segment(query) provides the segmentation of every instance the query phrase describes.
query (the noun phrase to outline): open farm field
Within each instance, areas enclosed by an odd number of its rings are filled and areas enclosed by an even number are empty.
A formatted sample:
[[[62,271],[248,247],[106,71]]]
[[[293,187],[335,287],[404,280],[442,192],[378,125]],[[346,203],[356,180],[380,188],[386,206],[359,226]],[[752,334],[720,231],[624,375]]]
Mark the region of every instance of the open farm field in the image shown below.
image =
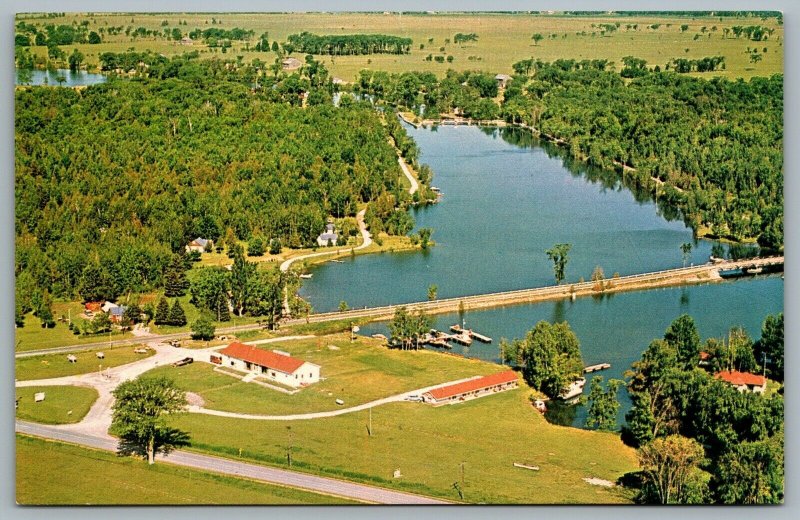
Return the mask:
[[[448,69],[512,73],[512,63],[531,57],[549,61],[560,59],[608,59],[621,68],[621,58],[632,55],[662,68],[673,58],[697,59],[708,56],[725,56],[726,69],[710,74],[733,78],[771,75],[783,71],[783,26],[774,18],[762,19],[755,17],[628,16],[610,15],[586,16],[522,14],[481,14],[317,13],[256,14],[252,13],[88,14],[67,13],[65,17],[44,20],[19,18],[34,23],[67,23],[88,21],[90,31],[104,27],[143,28],[154,30],[177,28],[186,33],[196,28],[247,29],[256,33],[250,42],[235,42],[226,55],[199,42],[187,46],[160,36],[133,38],[122,33],[104,37],[102,44],[66,46],[68,51],[75,47],[85,54],[88,65],[98,65],[101,52],[150,51],[168,56],[195,50],[208,57],[216,55],[222,58],[240,54],[246,62],[256,58],[270,63],[275,59],[276,53],[251,51],[259,36],[266,32],[268,41],[284,42],[289,35],[306,31],[316,34],[378,33],[413,38],[411,53],[404,55],[379,54],[359,56],[317,56],[335,76],[352,82],[364,68],[392,72],[412,70],[431,71],[441,76]],[[761,25],[775,30],[769,40],[757,42],[725,32],[733,26]],[[478,41],[461,44],[453,43],[454,34],[459,33],[477,33]],[[748,48],[758,48],[763,60],[754,64],[750,63]],[[429,54],[433,56],[453,57],[452,62],[425,61]],[[612,33],[603,31],[604,24],[619,25]],[[543,39],[534,45],[532,34],[541,34]],[[33,47],[37,53],[46,54],[46,47]]]

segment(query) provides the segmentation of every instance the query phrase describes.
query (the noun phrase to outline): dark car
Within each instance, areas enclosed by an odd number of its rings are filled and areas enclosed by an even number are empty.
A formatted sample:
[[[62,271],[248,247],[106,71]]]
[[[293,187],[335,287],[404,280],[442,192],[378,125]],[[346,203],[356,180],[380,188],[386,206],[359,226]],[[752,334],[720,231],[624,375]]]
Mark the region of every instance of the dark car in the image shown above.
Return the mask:
[[[179,367],[187,365],[193,363],[193,358],[191,357],[187,357],[173,363],[172,365],[176,367]]]

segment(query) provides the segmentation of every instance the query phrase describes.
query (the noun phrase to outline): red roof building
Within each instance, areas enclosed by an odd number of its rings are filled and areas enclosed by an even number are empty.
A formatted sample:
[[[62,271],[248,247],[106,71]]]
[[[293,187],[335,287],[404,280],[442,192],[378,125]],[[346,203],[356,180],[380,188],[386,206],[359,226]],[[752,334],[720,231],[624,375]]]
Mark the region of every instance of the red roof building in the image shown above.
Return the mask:
[[[481,397],[481,396],[517,387],[518,383],[518,376],[512,369],[487,376],[481,377],[458,383],[435,388],[423,394],[424,401],[437,404],[460,402],[470,398]]]
[[[765,377],[755,374],[745,372],[733,371],[722,371],[717,373],[714,377],[732,385],[740,391],[749,391],[757,393],[762,393],[765,391],[767,382]]]
[[[301,386],[319,381],[320,377],[320,366],[282,353],[260,349],[250,345],[235,342],[216,353],[220,358],[218,364],[240,370],[254,373],[290,386]]]

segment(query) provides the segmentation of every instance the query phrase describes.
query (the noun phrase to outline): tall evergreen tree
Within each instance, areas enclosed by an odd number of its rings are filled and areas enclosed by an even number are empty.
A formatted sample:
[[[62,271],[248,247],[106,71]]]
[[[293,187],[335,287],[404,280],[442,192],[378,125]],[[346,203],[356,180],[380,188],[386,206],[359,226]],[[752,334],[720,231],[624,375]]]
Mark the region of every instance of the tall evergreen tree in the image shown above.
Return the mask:
[[[227,297],[223,293],[219,293],[218,297],[213,309],[219,322],[226,322],[231,320]]]
[[[256,267],[254,263],[245,260],[243,248],[238,244],[233,247],[234,260],[230,275],[230,284],[233,306],[237,315],[241,316],[244,312],[247,302],[251,279],[255,273]]]
[[[159,302],[155,312],[154,320],[154,324],[159,325],[168,324],[169,320],[169,316],[170,308],[168,303],[166,299],[162,297]]]
[[[169,311],[168,319],[167,321],[169,325],[178,326],[183,326],[187,324],[187,321],[185,313],[178,299],[176,299],[173,304]]]
[[[185,295],[189,287],[189,283],[186,277],[186,263],[183,257],[179,255],[174,255],[171,261],[164,269],[164,282],[165,296],[170,297],[177,297]]]

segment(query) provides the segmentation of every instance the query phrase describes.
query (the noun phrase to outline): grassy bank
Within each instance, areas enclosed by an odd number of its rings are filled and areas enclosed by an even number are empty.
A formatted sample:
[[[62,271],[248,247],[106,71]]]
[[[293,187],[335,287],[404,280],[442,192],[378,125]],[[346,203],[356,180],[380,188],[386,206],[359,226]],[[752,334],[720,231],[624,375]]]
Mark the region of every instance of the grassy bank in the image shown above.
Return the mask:
[[[73,424],[81,421],[98,397],[97,391],[91,388],[72,386],[42,386],[16,388],[16,396],[18,400],[17,418],[34,422],[48,424]],[[36,392],[45,392],[45,400],[37,403],[33,400]]]
[[[458,482],[465,501],[475,503],[626,503],[631,499],[622,488],[607,488],[589,485],[583,479],[591,476],[612,481],[636,467],[634,451],[622,444],[617,435],[553,426],[529,405],[525,390],[514,390],[457,405],[435,408],[417,403],[398,403],[372,409],[372,435],[368,434],[369,416],[367,411],[311,421],[278,422],[237,420],[191,414],[182,416],[175,425],[190,432],[195,450],[237,457],[241,451],[242,458],[277,466],[285,466],[290,445],[294,469],[456,500],[460,498],[452,483]],[[539,472],[513,467],[514,461],[539,466]],[[402,477],[393,479],[394,470],[400,470]]]
[[[158,505],[227,504],[343,504],[352,502],[338,498],[285,487],[174,466],[163,462],[150,466],[145,461],[119,457],[114,454],[57,442],[48,441],[17,434],[16,441],[16,502],[25,505],[133,505],[137,504]]]

